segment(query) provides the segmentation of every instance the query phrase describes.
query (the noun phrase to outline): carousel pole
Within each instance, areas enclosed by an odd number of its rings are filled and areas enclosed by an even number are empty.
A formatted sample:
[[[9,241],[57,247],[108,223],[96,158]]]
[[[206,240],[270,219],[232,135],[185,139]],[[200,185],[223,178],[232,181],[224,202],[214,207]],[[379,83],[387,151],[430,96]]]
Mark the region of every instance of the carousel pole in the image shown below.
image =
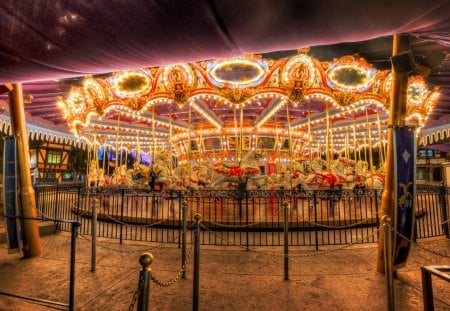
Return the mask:
[[[19,215],[24,217],[33,218],[37,217],[35,194],[32,184],[30,172],[30,161],[28,139],[24,109],[22,86],[19,82],[15,84],[6,85],[8,91],[10,115],[12,131],[16,139],[17,143],[16,147],[17,153],[18,173],[20,201],[19,206]],[[21,228],[22,250],[25,258],[36,257],[41,254],[41,247],[39,235],[39,229],[37,220],[25,219],[20,219]]]
[[[187,168],[188,172],[190,172],[191,160],[191,124],[192,121],[191,116],[191,105],[189,101],[188,106],[188,126],[189,124],[188,133],[188,148],[187,152],[188,152],[187,158],[188,158]]]
[[[357,151],[356,142],[356,123],[354,117],[353,120],[353,139],[354,155],[354,160],[357,161],[357,153],[356,149]]]
[[[372,146],[371,129],[371,125],[369,121],[367,108],[366,111],[366,122],[368,126],[367,128],[369,144],[369,166],[371,170],[373,167],[373,163]]]
[[[344,148],[345,152],[345,157],[346,159],[350,159],[349,141],[349,137],[348,128],[346,128],[346,133],[345,140],[344,144],[345,144]]]
[[[312,142],[311,135],[311,131],[310,108],[310,104],[308,101],[308,130],[309,148],[309,163],[313,162],[312,161],[312,156],[313,158],[312,151]]]
[[[172,156],[172,120],[172,114],[170,111],[169,118],[169,153],[170,157],[169,162],[169,170],[171,176],[172,174],[173,169]]]
[[[120,119],[120,113],[119,111],[118,118],[116,133],[116,152],[115,165],[116,170],[118,166],[118,148],[119,150],[118,145],[119,135]]]
[[[367,161],[369,164],[369,172],[371,168],[371,167],[369,162],[367,160],[367,141],[366,134],[364,134],[364,159],[366,163]]]
[[[153,103],[152,108],[152,167],[154,164],[155,157],[156,149],[155,151],[156,146],[155,129],[155,108]]]
[[[235,140],[235,147],[236,157],[239,163],[240,159],[238,151],[238,137],[237,122],[237,118],[236,105],[234,105],[233,113],[234,115],[234,122]]]
[[[330,163],[329,150],[330,148],[329,143],[330,145],[329,136],[330,124],[328,106],[328,102],[326,105],[326,130],[325,145],[326,143],[325,150],[326,154],[325,158],[327,165],[328,168]]]
[[[330,163],[328,163],[328,168],[331,164],[331,163],[334,159],[334,142],[333,133],[332,120],[330,120],[330,127],[329,132],[330,138],[329,142],[330,142],[329,154],[330,158]]]
[[[392,66],[392,82],[390,94],[390,107],[388,131],[388,138],[385,177],[385,187],[382,195],[380,217],[387,215],[391,218],[392,223],[396,224],[395,205],[396,196],[395,189],[395,179],[394,152],[393,139],[394,135],[393,126],[405,126],[407,95],[408,73],[400,73],[395,71]],[[409,50],[409,37],[404,35],[396,35],[393,38],[393,56]],[[381,273],[385,273],[384,250],[384,236],[381,230],[378,242],[377,267],[377,271]]]
[[[379,151],[380,163],[380,167],[381,169],[384,165],[384,157],[383,153],[382,138],[381,127],[379,113],[377,110],[377,124],[378,128],[379,142]]]
[[[291,170],[293,170],[292,163],[292,149],[291,142],[292,138],[291,133],[291,125],[289,108],[289,104],[290,103],[286,102],[286,114],[288,129],[288,143],[289,161],[289,166]],[[291,182],[292,184],[292,180],[291,178]],[[292,185],[291,183],[291,187],[292,189]],[[291,172],[292,174],[292,171]]]
[[[240,133],[239,150],[240,150],[239,153],[240,160],[241,160],[243,156],[244,143],[243,138],[244,140],[243,133],[243,121],[244,117],[243,112],[243,106],[244,106],[241,102],[240,109]]]

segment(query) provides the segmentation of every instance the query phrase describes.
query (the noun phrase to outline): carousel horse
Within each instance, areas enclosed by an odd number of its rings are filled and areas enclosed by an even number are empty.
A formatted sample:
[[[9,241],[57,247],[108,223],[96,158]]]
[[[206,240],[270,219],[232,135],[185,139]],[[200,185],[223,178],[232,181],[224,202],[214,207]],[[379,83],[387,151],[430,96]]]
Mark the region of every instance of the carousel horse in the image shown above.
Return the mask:
[[[104,171],[103,169],[99,169],[97,168],[97,164],[95,161],[91,161],[87,178],[87,186],[89,187],[93,187],[104,186],[105,184],[105,180]]]
[[[372,189],[384,189],[385,180],[385,176],[384,173],[372,172],[373,173],[368,173],[366,176],[365,184],[367,188]]]
[[[363,182],[362,182],[367,188],[374,189],[383,189],[384,187],[384,182],[385,176],[383,172],[384,170],[384,166],[381,167],[380,171],[376,172],[377,171],[369,171],[369,166],[367,162],[365,161],[357,161],[355,165],[355,170],[357,174],[363,178]]]
[[[307,176],[305,172],[302,164],[295,162],[290,165],[279,164],[277,171],[277,173],[270,176],[268,183],[270,189],[279,189],[290,190],[295,189],[299,187],[305,187],[305,184]]]
[[[111,179],[112,184],[117,185],[122,185],[131,186],[133,185],[133,181],[132,176],[133,170],[128,170],[126,165],[121,165],[117,167],[116,167],[114,171],[113,175]]]
[[[353,181],[354,177],[346,175],[344,169],[346,166],[350,166],[350,162],[347,160],[343,161],[342,159],[333,160],[330,165],[330,169],[327,171],[326,161],[319,158],[313,160],[310,165],[311,173],[307,177],[305,183],[307,189],[311,190],[315,190],[320,188],[331,189],[341,189],[349,187],[349,181]]]
[[[137,185],[139,187],[143,187],[147,186],[152,177],[151,174],[151,169],[150,167],[136,162],[133,165],[132,175],[133,185]]]
[[[353,189],[356,184],[362,184],[362,177],[355,172],[354,166],[355,162],[352,160],[344,158],[339,158],[332,161],[330,165],[330,171],[337,175],[338,180],[338,184],[342,185],[342,189]]]
[[[255,182],[267,181],[267,176],[260,173],[260,169],[258,165],[258,161],[265,156],[264,152],[260,150],[252,150],[245,155],[241,162],[237,165],[233,165],[222,163],[220,163],[212,170],[216,173],[212,175],[210,187],[214,188],[221,187],[227,182],[235,183],[237,187],[241,187],[245,182],[245,187],[247,186],[247,182],[249,179]]]
[[[149,173],[151,178],[149,182],[150,188],[154,189],[156,185],[159,185],[160,190],[165,186],[171,188],[173,183],[176,181],[176,178],[170,174],[169,166],[167,164],[170,159],[170,155],[167,151],[161,150],[155,155],[155,160],[153,164],[150,168],[150,172]]]
[[[172,186],[173,189],[186,189],[199,190],[201,187],[200,178],[198,175],[196,170],[192,166],[189,170],[186,166],[179,166],[175,168],[173,172],[173,176],[175,179]]]

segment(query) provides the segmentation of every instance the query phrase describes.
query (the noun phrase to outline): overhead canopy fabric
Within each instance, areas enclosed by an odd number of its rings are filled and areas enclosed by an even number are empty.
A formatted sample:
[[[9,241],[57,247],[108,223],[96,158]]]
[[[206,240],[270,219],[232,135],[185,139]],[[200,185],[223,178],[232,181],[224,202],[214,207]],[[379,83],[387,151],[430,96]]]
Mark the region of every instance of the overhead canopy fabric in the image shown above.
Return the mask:
[[[245,54],[271,53],[270,58],[285,57],[287,52],[274,52],[311,46],[311,55],[321,60],[357,53],[379,69],[388,69],[392,44],[390,35],[400,33],[410,34],[413,40],[411,48],[416,61],[423,62],[434,70],[426,79],[429,86],[440,85],[442,95],[438,105],[430,117],[428,125],[443,118],[450,113],[450,60],[448,51],[450,46],[450,2],[446,0],[374,1],[364,2],[353,0],[331,1],[303,1],[237,0],[208,1],[194,0],[172,1],[141,0],[129,1],[103,0],[90,1],[34,0],[23,1],[5,0],[0,2],[0,27],[2,34],[0,45],[0,84],[22,82],[25,94],[33,98],[31,104],[26,106],[27,112],[34,117],[41,118],[54,123],[55,127],[66,123],[55,104],[57,95],[65,96],[71,85],[79,83],[78,77],[115,71],[238,56]]]
[[[272,1],[268,0],[210,1],[187,0],[179,1],[113,1],[109,0],[83,1],[61,1],[47,0],[21,1],[9,0],[0,2],[0,26],[2,30],[0,61],[0,84],[18,82],[53,79],[109,72],[119,70],[236,56],[247,53],[261,53],[310,46],[359,41],[404,32],[450,45],[450,40],[448,36],[450,3],[442,0],[376,1],[361,2],[353,0],[333,1]]]

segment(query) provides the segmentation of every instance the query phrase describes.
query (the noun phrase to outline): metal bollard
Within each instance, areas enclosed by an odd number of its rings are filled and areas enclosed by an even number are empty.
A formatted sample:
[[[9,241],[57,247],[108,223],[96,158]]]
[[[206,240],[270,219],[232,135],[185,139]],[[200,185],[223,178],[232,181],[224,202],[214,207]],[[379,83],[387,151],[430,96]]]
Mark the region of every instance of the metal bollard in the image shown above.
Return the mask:
[[[76,241],[77,229],[80,225],[80,223],[78,222],[72,222],[71,225],[71,248],[70,261],[69,294],[69,311],[70,311],[74,310],[75,302],[75,294],[74,296],[75,288],[74,290],[75,284],[75,265],[76,245]]]
[[[182,203],[182,269],[186,261],[186,244],[187,236],[186,238],[187,230],[187,198],[183,198]],[[186,269],[183,269],[181,278],[182,276],[183,280],[186,276]]]
[[[91,234],[92,238],[91,249],[91,271],[95,271],[96,269],[96,237],[97,217],[97,212],[98,200],[96,197],[94,200],[92,212]]]
[[[288,227],[288,219],[290,206],[290,202],[286,200],[283,204],[284,208],[284,280],[289,280],[289,256],[288,258],[289,250]]]
[[[145,311],[149,310],[150,304],[150,289],[151,271],[150,266],[154,259],[152,253],[144,253],[139,257],[139,262],[142,266],[142,271],[141,269],[139,281],[143,283],[140,286],[139,294],[138,299],[138,311]]]
[[[391,221],[391,217],[384,215],[381,220],[382,220],[384,232],[384,253],[385,275],[386,279],[387,299],[387,310],[392,311],[396,310],[395,309],[394,295],[393,274],[392,249]]]
[[[194,266],[193,271],[194,275],[193,294],[193,309],[194,311],[198,311],[199,309],[199,266],[200,244],[200,222],[201,216],[198,212],[194,216],[195,221],[196,221],[195,225],[194,238]]]

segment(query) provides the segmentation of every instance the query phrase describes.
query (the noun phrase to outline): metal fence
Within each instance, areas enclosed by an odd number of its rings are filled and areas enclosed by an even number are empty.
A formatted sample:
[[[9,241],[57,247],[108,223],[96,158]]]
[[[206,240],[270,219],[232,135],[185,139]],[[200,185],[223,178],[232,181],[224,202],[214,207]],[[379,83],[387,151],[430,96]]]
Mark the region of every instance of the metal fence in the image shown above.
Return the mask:
[[[244,190],[210,190],[190,191],[158,190],[126,188],[89,188],[76,184],[55,184],[35,186],[37,208],[41,215],[55,218],[76,220],[81,223],[80,234],[91,235],[92,204],[97,204],[97,236],[125,240],[180,243],[184,223],[187,227],[194,223],[193,215],[199,212],[202,216],[203,229],[201,233],[201,244],[216,245],[268,246],[283,245],[283,231],[286,222],[289,232],[289,245],[306,246],[335,245],[377,242],[378,237],[379,217],[382,191],[367,189],[341,190],[288,191]],[[423,238],[446,235],[448,237],[449,191],[444,187],[417,188],[416,237]],[[59,229],[70,231],[63,223]],[[283,214],[287,207],[287,219]]]

